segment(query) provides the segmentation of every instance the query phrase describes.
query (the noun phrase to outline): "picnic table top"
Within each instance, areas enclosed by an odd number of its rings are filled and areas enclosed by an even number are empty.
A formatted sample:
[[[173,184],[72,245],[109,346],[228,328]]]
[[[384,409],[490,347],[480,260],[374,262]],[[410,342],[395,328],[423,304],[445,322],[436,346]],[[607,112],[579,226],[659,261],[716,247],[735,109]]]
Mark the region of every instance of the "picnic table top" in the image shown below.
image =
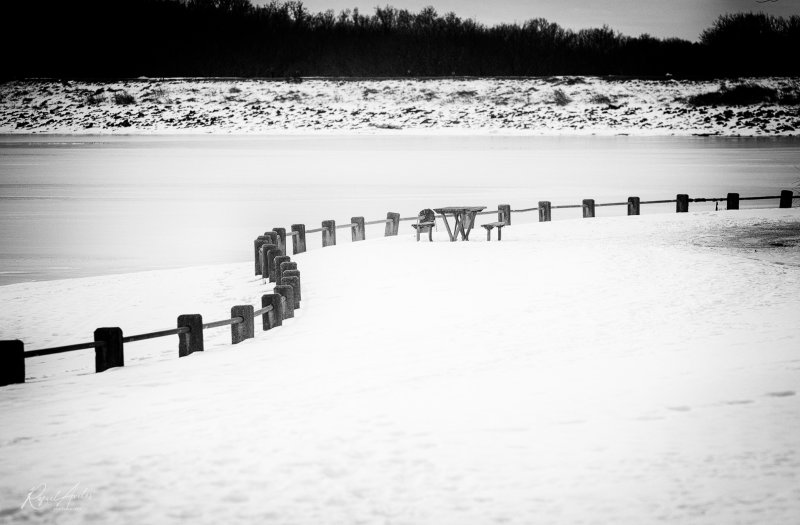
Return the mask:
[[[435,212],[442,214],[449,213],[472,212],[478,212],[484,210],[486,206],[454,206],[449,207],[443,207],[434,209]]]

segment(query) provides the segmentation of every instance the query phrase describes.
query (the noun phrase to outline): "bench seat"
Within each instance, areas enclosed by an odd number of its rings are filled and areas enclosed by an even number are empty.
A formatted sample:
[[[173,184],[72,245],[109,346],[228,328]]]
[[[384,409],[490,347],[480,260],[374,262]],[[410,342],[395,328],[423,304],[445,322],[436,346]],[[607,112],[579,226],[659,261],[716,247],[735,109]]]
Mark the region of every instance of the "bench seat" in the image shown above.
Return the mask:
[[[416,231],[416,237],[418,242],[420,239],[420,235],[423,231],[428,233],[429,241],[432,242],[432,236],[433,230],[436,225],[435,221],[430,221],[426,222],[421,222],[411,225]]]
[[[496,227],[498,231],[497,241],[501,241],[501,231],[503,227],[508,223],[500,221],[501,222],[496,222],[484,224],[480,225],[487,230],[487,241],[491,241],[491,230]]]

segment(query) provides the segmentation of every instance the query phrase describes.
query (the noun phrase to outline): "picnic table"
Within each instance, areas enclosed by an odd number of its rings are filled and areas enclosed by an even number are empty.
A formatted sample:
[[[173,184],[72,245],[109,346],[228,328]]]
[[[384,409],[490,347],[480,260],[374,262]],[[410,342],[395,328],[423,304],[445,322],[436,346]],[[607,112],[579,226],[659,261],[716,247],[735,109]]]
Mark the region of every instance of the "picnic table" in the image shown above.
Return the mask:
[[[452,243],[456,240],[460,232],[462,240],[467,241],[471,230],[474,224],[476,214],[486,208],[486,206],[457,206],[455,207],[444,207],[434,209],[434,211],[442,216],[448,234]],[[454,220],[454,228],[451,230],[447,217],[450,214]]]

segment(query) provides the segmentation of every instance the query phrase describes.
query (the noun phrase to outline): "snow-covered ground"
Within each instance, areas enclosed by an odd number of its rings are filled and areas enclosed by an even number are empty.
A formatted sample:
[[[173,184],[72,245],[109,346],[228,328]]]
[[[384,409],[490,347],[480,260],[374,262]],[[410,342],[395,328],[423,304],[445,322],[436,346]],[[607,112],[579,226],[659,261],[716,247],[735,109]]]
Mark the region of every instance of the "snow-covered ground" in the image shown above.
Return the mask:
[[[480,229],[469,243],[448,243],[441,228],[434,243],[416,243],[410,234],[314,250],[294,257],[303,275],[303,306],[293,321],[233,347],[226,328],[206,331],[206,352],[177,359],[177,337],[127,345],[126,367],[93,375],[91,351],[27,360],[30,383],[0,388],[0,522],[373,524],[606,523],[754,524],[795,522],[800,512],[800,399],[797,394],[800,377],[800,213],[797,208],[618,217],[513,225],[505,229],[503,241],[487,243]],[[119,325],[129,334],[174,326],[177,314],[201,312],[208,321],[226,317],[234,304],[255,303],[270,288],[252,276],[252,263],[0,286],[0,338],[22,338],[29,348],[85,341],[98,325]],[[60,502],[52,501],[70,490],[77,498]]]
[[[174,133],[299,133],[355,131],[369,133],[494,133],[548,135],[698,135],[751,136],[800,135],[800,105],[761,104],[745,106],[694,107],[686,102],[687,97],[720,89],[721,81],[606,79],[595,77],[545,77],[529,79],[373,80],[306,80],[301,83],[259,80],[148,79],[99,83],[42,81],[11,82],[0,85],[0,133],[106,133],[129,134]],[[753,78],[727,82],[730,87],[743,83],[754,83],[786,93],[798,93],[798,78]]]

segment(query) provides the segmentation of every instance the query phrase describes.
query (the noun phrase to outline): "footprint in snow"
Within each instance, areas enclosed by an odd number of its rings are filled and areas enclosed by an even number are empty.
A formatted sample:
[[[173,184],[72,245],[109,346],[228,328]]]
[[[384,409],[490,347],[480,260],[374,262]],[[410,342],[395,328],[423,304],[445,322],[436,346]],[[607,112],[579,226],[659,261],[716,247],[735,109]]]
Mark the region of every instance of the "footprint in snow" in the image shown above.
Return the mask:
[[[668,408],[668,410],[679,412],[687,412],[691,411],[691,407],[687,406],[671,406],[666,408]]]
[[[752,400],[748,400],[744,399],[746,400],[736,400],[726,401],[725,404],[732,405],[739,405],[750,404],[754,402]]]
[[[765,395],[772,397],[788,397],[793,396],[796,394],[794,391],[788,390],[787,391],[783,391],[769,392]]]

